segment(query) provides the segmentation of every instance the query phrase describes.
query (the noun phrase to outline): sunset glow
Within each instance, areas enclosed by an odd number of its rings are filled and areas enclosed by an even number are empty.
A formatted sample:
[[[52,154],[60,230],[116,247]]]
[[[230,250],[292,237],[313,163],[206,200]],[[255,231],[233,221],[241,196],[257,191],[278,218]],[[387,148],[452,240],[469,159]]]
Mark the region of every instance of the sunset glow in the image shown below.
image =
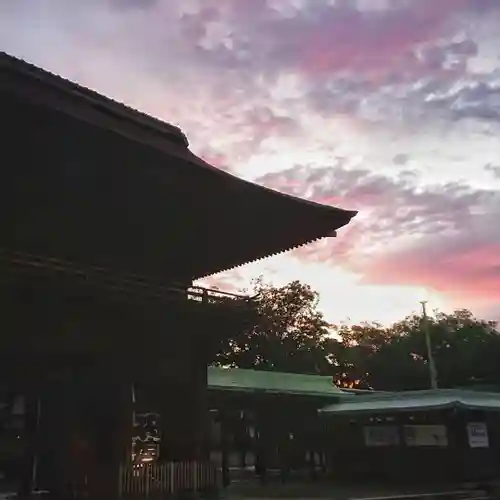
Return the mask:
[[[277,285],[296,279],[308,283],[321,294],[321,306],[329,321],[396,320],[419,309],[419,300],[429,299],[429,310],[466,307],[484,318],[500,319],[500,29],[500,2],[496,0],[334,0],[307,1],[271,0],[20,0],[0,3],[0,43],[3,50],[166,121],[180,126],[188,137],[193,151],[218,167],[255,182],[296,196],[359,211],[359,215],[334,238],[225,273],[208,283],[239,290],[260,274]]]

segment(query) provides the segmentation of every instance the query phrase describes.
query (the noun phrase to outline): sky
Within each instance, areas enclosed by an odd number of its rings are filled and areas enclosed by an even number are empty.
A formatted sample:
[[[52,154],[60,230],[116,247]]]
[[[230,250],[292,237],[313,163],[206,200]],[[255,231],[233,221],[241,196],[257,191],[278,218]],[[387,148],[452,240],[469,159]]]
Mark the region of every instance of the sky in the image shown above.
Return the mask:
[[[5,0],[0,3],[0,49],[182,128],[194,152],[213,164],[246,179],[300,197],[359,211],[359,215],[335,237],[213,277],[207,282],[232,291],[247,286],[251,279],[261,275],[278,286],[298,278],[320,292],[320,308],[331,322],[395,321],[419,309],[420,300],[428,300],[430,309],[468,308],[481,318],[500,319],[500,42],[500,0]]]

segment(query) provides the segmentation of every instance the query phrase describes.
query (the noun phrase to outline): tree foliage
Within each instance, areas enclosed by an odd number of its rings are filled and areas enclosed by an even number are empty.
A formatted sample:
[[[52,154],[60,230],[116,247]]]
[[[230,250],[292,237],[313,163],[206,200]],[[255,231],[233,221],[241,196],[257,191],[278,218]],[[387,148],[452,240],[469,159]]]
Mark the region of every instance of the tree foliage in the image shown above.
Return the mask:
[[[340,338],[336,359],[337,364],[336,381],[341,385],[363,388],[375,388],[381,390],[397,390],[426,389],[430,386],[428,360],[423,326],[421,317],[414,315],[387,327],[375,324],[368,324],[350,327],[344,326],[336,329],[336,333]],[[487,385],[495,385],[500,383],[500,370],[496,361],[500,352],[500,336],[495,323],[477,319],[468,310],[458,310],[450,314],[439,312],[429,318],[429,331],[440,387],[452,387],[482,384]]]
[[[236,367],[302,373],[331,374],[334,381],[340,386],[364,389],[391,390],[413,390],[429,388],[429,367],[422,318],[415,314],[389,326],[371,323],[331,326],[318,310],[318,294],[307,285],[294,281],[283,287],[274,287],[259,280],[254,282],[256,314],[246,329],[226,341],[217,355],[216,364]],[[476,319],[469,310],[458,310],[449,314],[437,311],[428,318],[428,325],[440,388],[474,385],[500,385],[500,334],[495,323]]]
[[[307,285],[294,281],[282,287],[274,287],[259,279],[253,282],[253,293],[256,312],[253,323],[245,330],[229,339],[222,347],[216,358],[216,364],[247,368],[300,373],[321,373],[330,368],[326,349],[329,332],[328,325],[323,316],[317,309],[318,295]]]

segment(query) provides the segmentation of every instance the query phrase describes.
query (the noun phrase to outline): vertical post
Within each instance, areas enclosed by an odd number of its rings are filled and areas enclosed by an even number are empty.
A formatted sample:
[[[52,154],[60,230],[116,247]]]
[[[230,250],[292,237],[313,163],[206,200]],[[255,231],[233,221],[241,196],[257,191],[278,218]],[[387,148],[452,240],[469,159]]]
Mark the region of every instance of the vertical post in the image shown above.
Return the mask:
[[[432,351],[432,345],[430,337],[429,325],[426,307],[426,301],[421,301],[422,309],[422,321],[424,333],[426,344],[428,361],[429,365],[429,369],[430,385],[432,389],[438,389],[437,377],[437,373],[434,359]]]
[[[198,464],[199,466],[199,464],[197,460],[196,460],[192,463],[193,467],[193,489],[195,493],[198,492],[199,484],[199,480],[198,476],[200,471]]]
[[[132,403],[129,382],[118,380],[105,367],[99,372],[100,376],[89,381],[89,387],[92,391],[92,396],[87,403],[91,407],[87,429],[88,434],[91,438],[92,454],[92,468],[90,476],[90,494],[91,498],[113,500],[118,498],[117,480],[121,463],[130,463],[131,427],[131,421]],[[149,487],[149,473],[145,473],[145,487]]]
[[[239,427],[238,429],[239,433],[237,443],[237,450],[239,462],[239,467],[243,472],[246,468],[246,460],[249,434],[247,414],[244,410],[240,412],[241,420],[240,418]]]
[[[191,340],[191,349],[187,354],[190,360],[190,367],[189,382],[191,387],[189,415],[190,423],[190,427],[188,431],[188,437],[190,442],[188,451],[191,460],[200,460],[204,462],[208,461],[209,457],[209,434],[210,428],[208,394],[207,367],[206,352],[207,347],[205,342],[194,334]]]
[[[38,463],[39,459],[38,454],[38,446],[36,446],[34,455],[33,459],[32,478],[32,483],[34,488],[38,487],[37,486],[38,468]],[[40,427],[40,418],[41,404],[40,397],[36,397],[36,407],[35,426],[36,438],[38,442],[38,434]]]
[[[281,480],[284,484],[289,478],[290,466],[290,462],[291,448],[294,437],[287,427],[287,430],[283,433],[279,442],[278,451],[279,455],[280,471]]]
[[[127,469],[125,465],[124,464],[120,464],[119,468],[118,479],[118,498],[122,498],[123,494],[123,483]]]
[[[72,393],[68,392],[66,383],[69,378],[68,372],[62,370],[45,383],[40,394],[40,404],[42,411],[38,416],[40,428],[39,437],[39,458],[36,468],[32,466],[36,473],[37,485],[49,491],[56,496],[64,496],[68,494],[68,487],[70,480],[71,461],[69,452],[70,448],[70,437],[75,424],[74,397],[79,391],[78,387],[72,386]]]
[[[148,465],[146,465],[144,469],[145,481],[145,497],[149,497],[150,492],[151,480],[151,467],[148,463]]]
[[[395,414],[395,422],[398,429],[399,441],[398,456],[396,460],[396,467],[394,471],[395,474],[400,480],[402,477],[403,481],[408,480],[408,472],[413,470],[412,466],[408,466],[409,457],[410,449],[409,451],[406,442],[405,425],[406,421],[404,417],[400,414]]]
[[[175,469],[176,463],[174,462],[168,462],[169,480],[169,492],[174,494],[175,490],[174,486],[175,484]]]
[[[39,418],[39,397],[35,395],[34,391],[31,387],[30,390],[24,392],[24,409],[25,413],[24,422],[24,432],[23,439],[25,443],[25,448],[21,473],[21,478],[19,483],[18,498],[27,498],[31,497],[36,475],[36,460]]]
[[[256,430],[257,440],[255,464],[255,470],[260,479],[263,484],[267,483],[270,449],[269,414],[269,408],[263,409],[263,405],[262,401],[258,406],[257,413]]]
[[[454,408],[446,417],[445,424],[449,434],[449,439],[451,436],[451,448],[449,448],[453,455],[452,459],[453,463],[451,472],[453,480],[470,481],[478,480],[474,477],[477,472],[473,467],[469,466],[468,462],[472,465],[474,461],[469,459],[471,452],[469,446],[467,432],[467,418],[465,413]]]
[[[222,477],[222,481],[223,487],[227,487],[230,483],[230,479],[228,458],[229,448],[228,435],[228,431],[227,412],[220,412],[220,435],[221,459]]]

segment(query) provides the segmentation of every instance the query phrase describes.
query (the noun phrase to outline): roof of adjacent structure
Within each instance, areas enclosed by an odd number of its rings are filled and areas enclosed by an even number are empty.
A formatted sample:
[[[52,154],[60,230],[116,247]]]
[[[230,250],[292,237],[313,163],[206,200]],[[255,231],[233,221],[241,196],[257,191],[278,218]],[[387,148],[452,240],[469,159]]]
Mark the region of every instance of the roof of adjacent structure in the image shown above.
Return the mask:
[[[387,413],[417,411],[440,410],[454,408],[500,411],[500,394],[458,389],[439,389],[437,390],[411,391],[392,393],[374,393],[366,396],[362,395],[353,396],[348,399],[344,397],[338,404],[327,406],[319,411],[323,414],[329,415],[344,414],[369,413]]]
[[[39,185],[39,196],[45,190],[51,206],[33,216],[32,211],[23,219],[33,198],[23,200],[11,188],[8,178],[2,183],[12,199],[0,193],[6,204],[19,203],[8,211],[21,217],[12,232],[13,250],[78,262],[87,259],[88,263],[132,273],[164,277],[173,269],[165,269],[165,262],[176,262],[175,269],[189,268],[191,279],[199,278],[297,247],[323,237],[335,235],[337,229],[347,224],[357,213],[296,198],[246,181],[214,167],[196,156],[189,150],[186,137],[178,128],[160,121],[16,58],[0,52],[2,119],[8,123],[4,137],[8,155],[14,152],[20,165],[38,158],[41,168],[25,181],[30,184],[25,189],[17,177],[13,184],[22,193],[31,193],[29,186]],[[48,192],[60,183],[64,185],[65,199],[55,198]],[[23,169],[10,169],[9,176],[22,176]],[[22,148],[17,147],[21,140],[34,142]],[[29,153],[36,147],[47,157]],[[109,178],[115,179],[111,190]],[[88,258],[98,255],[100,260]]]
[[[244,369],[208,367],[208,387],[212,390],[229,391],[249,393],[264,393],[332,398],[336,398],[343,395],[342,391],[334,384],[331,376],[306,375],[302,374],[264,371]]]

